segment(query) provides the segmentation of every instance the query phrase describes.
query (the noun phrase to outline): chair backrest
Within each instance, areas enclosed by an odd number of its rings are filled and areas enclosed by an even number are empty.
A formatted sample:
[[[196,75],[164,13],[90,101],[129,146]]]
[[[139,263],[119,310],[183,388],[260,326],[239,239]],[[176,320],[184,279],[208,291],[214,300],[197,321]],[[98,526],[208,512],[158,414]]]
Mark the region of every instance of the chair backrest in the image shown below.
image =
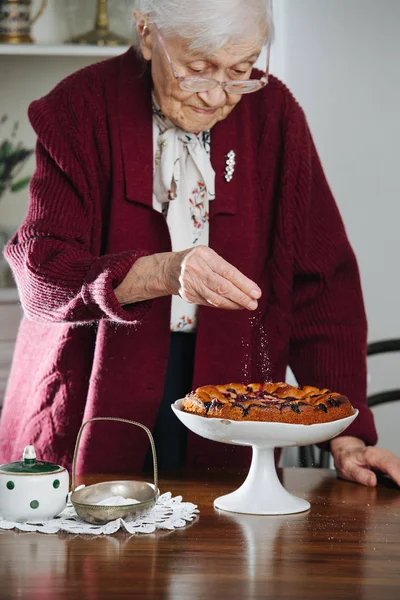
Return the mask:
[[[400,339],[390,339],[374,342],[369,344],[367,350],[367,355],[370,356],[380,355],[385,353],[400,352]],[[392,402],[400,401],[400,388],[383,391],[378,393],[372,394],[368,396],[368,405],[371,407]]]

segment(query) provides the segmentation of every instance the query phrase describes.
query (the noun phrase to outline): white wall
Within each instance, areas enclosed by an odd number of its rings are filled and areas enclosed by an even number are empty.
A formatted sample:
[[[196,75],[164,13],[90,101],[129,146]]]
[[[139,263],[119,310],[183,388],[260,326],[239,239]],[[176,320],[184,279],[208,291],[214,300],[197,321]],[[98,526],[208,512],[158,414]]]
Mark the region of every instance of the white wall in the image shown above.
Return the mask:
[[[275,0],[275,7],[279,6],[280,26],[280,74],[305,109],[327,176],[344,219],[349,236],[359,261],[369,323],[369,341],[400,336],[400,179],[398,174],[400,165],[400,0]],[[371,392],[391,384],[400,388],[400,354],[370,360]],[[379,429],[389,436],[389,445],[400,453],[396,423],[400,423],[400,408],[394,417],[386,408],[375,410],[385,414],[379,421]]]

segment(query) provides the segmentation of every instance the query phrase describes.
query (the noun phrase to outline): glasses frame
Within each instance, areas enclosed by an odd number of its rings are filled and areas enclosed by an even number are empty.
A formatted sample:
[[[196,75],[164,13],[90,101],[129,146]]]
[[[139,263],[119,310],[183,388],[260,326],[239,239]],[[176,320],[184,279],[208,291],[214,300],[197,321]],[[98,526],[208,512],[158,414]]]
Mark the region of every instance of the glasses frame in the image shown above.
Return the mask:
[[[234,81],[221,82],[215,79],[209,77],[189,76],[182,76],[177,73],[167,48],[165,40],[161,32],[156,23],[151,22],[171,69],[172,73],[182,90],[187,92],[198,93],[211,90],[220,87],[225,93],[241,95],[253,93],[262,89],[268,84],[269,80],[271,45],[270,39],[267,46],[267,60],[266,69],[264,75],[259,79],[233,80]],[[190,89],[190,85],[198,83],[200,80],[211,87],[198,90]],[[143,32],[148,28],[148,19],[155,15],[151,12],[146,18],[145,24]],[[243,84],[252,85],[247,90],[239,89],[239,86],[243,86]],[[185,83],[189,85],[189,87],[185,87]]]

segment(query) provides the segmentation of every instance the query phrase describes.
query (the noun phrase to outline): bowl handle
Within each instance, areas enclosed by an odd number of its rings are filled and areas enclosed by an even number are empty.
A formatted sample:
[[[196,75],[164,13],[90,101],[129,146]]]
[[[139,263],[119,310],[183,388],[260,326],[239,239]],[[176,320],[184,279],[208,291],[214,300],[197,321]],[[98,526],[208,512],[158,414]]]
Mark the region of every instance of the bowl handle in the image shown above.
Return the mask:
[[[157,496],[158,490],[158,472],[156,451],[153,436],[148,428],[140,423],[126,419],[105,417],[96,417],[98,418],[93,418],[83,423],[79,431],[74,452],[72,470],[72,492],[75,492],[76,472],[76,464],[81,437],[84,429],[87,424],[98,421],[110,421],[126,423],[137,426],[145,430],[148,436],[151,446],[153,459],[154,481],[155,493]]]

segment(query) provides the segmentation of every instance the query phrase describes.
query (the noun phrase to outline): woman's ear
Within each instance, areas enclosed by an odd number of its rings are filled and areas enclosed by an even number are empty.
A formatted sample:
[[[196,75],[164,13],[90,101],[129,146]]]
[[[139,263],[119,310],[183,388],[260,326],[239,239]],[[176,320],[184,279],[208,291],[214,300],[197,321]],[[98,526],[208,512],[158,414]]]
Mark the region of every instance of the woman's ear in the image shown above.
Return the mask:
[[[153,48],[151,35],[148,22],[148,16],[144,14],[137,10],[136,9],[133,13],[136,23],[135,27],[138,34],[140,45],[141,51],[144,59],[151,62],[152,56],[152,50]]]

